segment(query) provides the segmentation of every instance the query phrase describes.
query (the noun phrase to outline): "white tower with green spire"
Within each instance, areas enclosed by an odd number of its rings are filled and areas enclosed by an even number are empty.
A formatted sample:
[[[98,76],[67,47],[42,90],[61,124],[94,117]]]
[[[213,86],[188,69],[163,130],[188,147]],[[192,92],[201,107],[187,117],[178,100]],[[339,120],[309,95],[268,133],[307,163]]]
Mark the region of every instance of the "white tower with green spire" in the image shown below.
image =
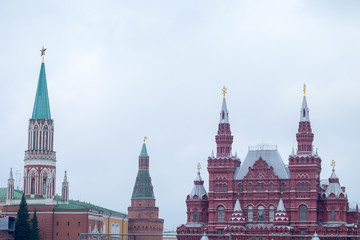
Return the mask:
[[[25,152],[24,165],[24,192],[26,198],[45,198],[50,204],[54,198],[55,193],[56,173],[56,154],[53,149],[54,133],[54,126],[52,118],[51,120],[50,108],[46,78],[44,58],[46,49],[43,47],[41,51],[42,61],[38,83],[32,116],[29,121],[28,136],[28,148]]]

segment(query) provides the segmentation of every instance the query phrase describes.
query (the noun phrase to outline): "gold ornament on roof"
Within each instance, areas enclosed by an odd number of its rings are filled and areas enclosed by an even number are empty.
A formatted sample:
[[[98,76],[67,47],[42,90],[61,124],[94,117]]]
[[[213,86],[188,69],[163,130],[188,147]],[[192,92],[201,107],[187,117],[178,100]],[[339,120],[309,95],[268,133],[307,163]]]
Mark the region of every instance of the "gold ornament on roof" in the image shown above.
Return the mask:
[[[145,136],[143,141],[144,145],[147,139],[147,137]]]
[[[303,88],[304,96],[306,96],[306,84],[304,84]]]
[[[44,45],[40,51],[41,51],[42,62],[44,62],[45,50],[46,52],[47,48],[44,48]]]
[[[197,165],[198,172],[200,172],[201,166],[201,164],[199,162]]]
[[[225,86],[222,88],[223,97],[224,99],[227,92],[227,88],[225,88]]]
[[[331,165],[333,167],[333,171],[334,169],[336,165],[336,164],[335,160],[332,160]]]

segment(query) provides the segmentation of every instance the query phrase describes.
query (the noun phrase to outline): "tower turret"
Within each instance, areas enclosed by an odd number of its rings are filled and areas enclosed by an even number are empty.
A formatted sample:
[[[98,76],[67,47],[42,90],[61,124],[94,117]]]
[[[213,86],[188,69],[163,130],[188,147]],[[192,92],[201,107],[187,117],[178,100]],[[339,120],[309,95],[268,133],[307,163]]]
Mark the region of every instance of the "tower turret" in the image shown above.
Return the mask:
[[[199,162],[197,166],[198,170],[196,178],[194,181],[194,185],[192,190],[190,194],[188,195],[186,200],[187,210],[187,224],[192,223],[199,223],[207,225],[208,219],[207,210],[208,212],[208,196],[206,191],[203,185],[205,183],[204,182],[201,177],[200,172],[201,166]]]
[[[9,180],[8,178],[7,193],[7,204],[10,204],[10,201],[14,199],[14,180],[12,171],[12,167],[10,170]]]
[[[311,155],[313,146],[312,146],[314,135],[312,132],[309,116],[309,110],[307,105],[306,96],[306,86],[304,83],[304,93],[302,105],[300,112],[300,118],[298,132],[296,135],[296,137],[298,144],[297,154],[300,155]]]
[[[65,203],[68,203],[69,201],[69,184],[67,178],[67,171],[65,171],[64,179],[62,183],[62,198]]]
[[[56,154],[53,149],[54,135],[54,126],[53,121],[51,118],[46,76],[44,58],[46,48],[43,47],[41,51],[42,60],[32,116],[29,121],[28,136],[28,148],[25,152],[24,165],[24,192],[26,198],[41,198],[45,197],[48,199],[53,199],[55,194],[56,172]]]
[[[229,157],[229,156],[231,152],[233,140],[233,136],[231,134],[229,119],[229,114],[226,103],[226,98],[225,98],[227,89],[225,87],[222,89],[223,93],[223,100],[221,109],[220,114],[220,119],[218,127],[218,131],[216,137],[215,136],[217,147],[217,152],[216,156],[219,157]]]
[[[163,224],[164,220],[159,218],[159,208],[155,206],[155,199],[149,171],[149,158],[146,147],[146,136],[139,156],[139,166],[135,184],[131,200],[131,207],[128,208],[129,219],[128,224],[129,234],[145,234],[141,239],[148,240],[160,240],[162,236],[146,236],[146,234],[158,234],[162,234],[163,228]]]

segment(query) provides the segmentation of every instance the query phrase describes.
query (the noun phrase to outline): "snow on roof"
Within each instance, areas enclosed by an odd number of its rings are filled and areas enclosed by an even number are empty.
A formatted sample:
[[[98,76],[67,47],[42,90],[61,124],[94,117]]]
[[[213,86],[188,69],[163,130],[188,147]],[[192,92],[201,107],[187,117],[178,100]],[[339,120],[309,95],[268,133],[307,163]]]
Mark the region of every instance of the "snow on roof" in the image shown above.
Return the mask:
[[[281,179],[289,179],[290,177],[289,171],[286,166],[285,166],[279,153],[276,146],[264,145],[258,145],[250,147],[247,155],[244,161],[241,165],[241,167],[236,170],[234,175],[234,179],[237,180],[243,179],[249,171],[249,167],[252,167],[255,162],[261,157],[268,165],[273,167],[275,174]]]

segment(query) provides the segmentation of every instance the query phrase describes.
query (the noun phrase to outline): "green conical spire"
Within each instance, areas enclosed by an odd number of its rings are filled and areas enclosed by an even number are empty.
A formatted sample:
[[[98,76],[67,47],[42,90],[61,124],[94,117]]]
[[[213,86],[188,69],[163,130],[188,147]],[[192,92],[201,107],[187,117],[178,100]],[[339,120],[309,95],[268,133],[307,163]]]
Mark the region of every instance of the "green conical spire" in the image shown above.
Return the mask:
[[[148,155],[146,145],[144,141],[141,151],[140,156],[141,157],[147,157]]]
[[[32,115],[32,119],[46,119],[51,120],[50,107],[48,94],[46,76],[45,70],[45,66],[44,62],[42,62],[40,72],[37,89],[34,106]]]

